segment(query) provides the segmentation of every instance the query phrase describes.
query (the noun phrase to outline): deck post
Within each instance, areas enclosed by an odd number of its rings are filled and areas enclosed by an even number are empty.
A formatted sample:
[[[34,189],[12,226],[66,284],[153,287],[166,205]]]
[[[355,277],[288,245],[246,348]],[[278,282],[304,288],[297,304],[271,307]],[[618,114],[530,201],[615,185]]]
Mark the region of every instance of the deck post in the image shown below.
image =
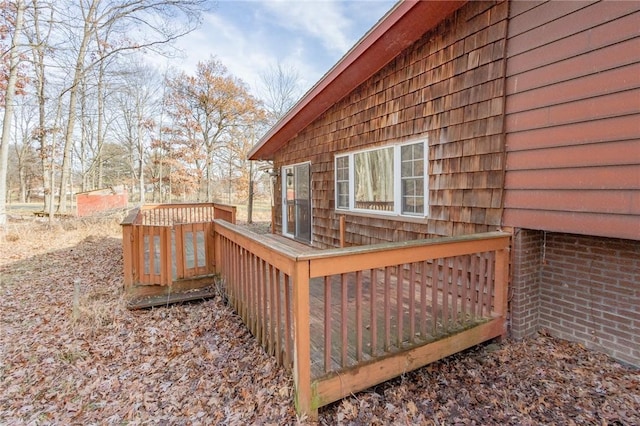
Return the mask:
[[[133,285],[134,278],[133,265],[133,235],[132,231],[134,226],[130,224],[122,224],[123,238],[122,242],[123,252],[123,258],[124,280],[124,286],[125,290],[129,288]]]
[[[295,321],[294,322],[294,366],[293,370],[295,390],[295,401],[296,409],[299,414],[306,414],[311,421],[316,421],[318,414],[318,409],[314,405],[312,400],[311,377],[310,329],[309,269],[309,261],[296,261],[294,269],[293,284],[293,309]]]
[[[497,314],[505,320],[506,318],[508,307],[508,292],[509,270],[509,248],[506,247],[500,250],[496,250],[495,255],[495,274],[494,279],[495,283],[494,308],[495,313]],[[506,326],[503,332],[503,338],[506,334]]]
[[[162,283],[171,287],[173,285],[172,258],[172,252],[171,248],[172,242],[172,228],[166,225],[163,229],[163,234],[161,238],[162,243],[161,248],[161,266],[165,280],[165,281]]]
[[[212,226],[212,230],[214,242],[213,241],[214,259],[214,273],[219,275],[222,271],[222,260],[221,239],[220,235],[217,231],[217,225],[214,219]]]

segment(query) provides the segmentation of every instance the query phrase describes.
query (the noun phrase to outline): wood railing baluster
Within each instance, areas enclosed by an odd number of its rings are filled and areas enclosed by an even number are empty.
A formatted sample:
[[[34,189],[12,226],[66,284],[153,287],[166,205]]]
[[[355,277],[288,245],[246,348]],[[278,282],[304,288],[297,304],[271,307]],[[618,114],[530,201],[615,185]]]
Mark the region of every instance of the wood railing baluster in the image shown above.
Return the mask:
[[[428,261],[426,260],[421,263],[421,273],[420,310],[420,334],[423,339],[427,339],[427,277]]]
[[[262,283],[263,287],[262,292],[263,296],[262,303],[262,322],[263,326],[262,337],[262,345],[265,349],[267,347],[268,337],[269,336],[268,331],[268,312],[269,286],[268,263],[262,259],[262,268],[261,272],[262,276]]]
[[[461,314],[465,323],[467,320],[466,316],[468,311],[467,306],[468,308],[469,286],[469,263],[470,255],[465,255],[460,258],[462,263],[461,272]]]
[[[442,261],[442,293],[441,291],[442,299],[442,322],[443,330],[446,334],[449,329],[449,321],[450,279],[451,270],[449,264],[450,258],[443,258]]]
[[[324,279],[324,366],[325,372],[331,371],[332,365],[332,291],[331,276],[325,276]]]
[[[263,280],[262,271],[262,266],[263,262],[262,259],[256,256],[255,268],[256,290],[256,332],[255,336],[258,342],[262,342],[264,332],[263,323],[263,310],[262,310],[264,294],[263,289],[264,284]]]
[[[377,290],[378,286],[377,279],[377,270],[373,267],[370,271],[370,312],[371,310],[370,319],[370,329],[371,333],[370,352],[372,357],[375,357],[377,353],[377,309],[376,311],[377,303]]]
[[[459,282],[459,276],[460,272],[459,261],[459,257],[457,256],[452,258],[452,266],[451,291],[452,291],[451,296],[451,307],[452,321],[455,327],[458,325],[458,312]]]
[[[416,277],[416,264],[412,262],[409,266],[409,292],[408,296],[409,308],[409,341],[411,344],[415,343],[415,301],[416,293],[415,289]]]
[[[486,268],[486,257],[483,252],[477,255],[479,263],[478,284],[478,294],[476,315],[480,318],[482,317],[484,299],[484,294],[486,290],[487,285]]]
[[[433,259],[432,264],[431,288],[432,290],[431,310],[432,322],[432,336],[436,336],[439,334],[438,325],[438,296],[439,278],[438,263],[438,259]]]
[[[276,279],[277,270],[274,266],[270,265],[269,269],[270,275],[269,279],[270,281],[270,299],[269,308],[270,324],[269,328],[270,332],[269,337],[270,337],[269,346],[269,352],[271,355],[275,355],[276,347],[276,307]]]
[[[401,264],[396,266],[396,304],[397,328],[396,345],[399,350],[403,347],[403,338],[404,332],[403,328],[404,324],[403,320],[404,318],[404,272],[404,265]]]
[[[475,320],[476,316],[477,308],[478,293],[477,264],[477,255],[471,255],[470,258],[470,314],[471,320]]]
[[[390,265],[385,267],[384,282],[384,323],[385,327],[384,332],[384,351],[387,352],[390,350],[391,332],[391,305],[390,301],[391,285],[391,269]]]
[[[281,272],[276,268],[275,293],[276,297],[275,310],[276,323],[275,324],[276,331],[275,335],[276,349],[276,356],[278,363],[282,364],[282,350],[281,315],[281,296],[282,292],[281,279]]]
[[[288,274],[285,274],[284,277],[285,316],[285,351],[284,366],[289,367],[292,361],[292,349],[291,334],[292,330],[291,311],[291,299],[290,278]]]
[[[346,367],[348,364],[348,280],[347,274],[342,273],[341,276],[341,363],[342,367]]]
[[[362,297],[362,271],[358,270],[356,273],[356,307],[355,314],[356,318],[355,322],[356,342],[356,359],[358,362],[362,360],[363,332],[362,327],[363,327],[362,320],[362,306],[363,302]]]

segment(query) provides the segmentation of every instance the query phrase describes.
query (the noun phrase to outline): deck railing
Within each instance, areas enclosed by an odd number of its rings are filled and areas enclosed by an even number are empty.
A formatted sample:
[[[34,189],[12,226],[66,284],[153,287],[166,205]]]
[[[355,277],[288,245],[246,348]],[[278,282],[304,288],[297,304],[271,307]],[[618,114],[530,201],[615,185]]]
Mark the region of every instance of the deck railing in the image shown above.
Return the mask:
[[[456,237],[327,250],[310,253],[298,252],[286,245],[273,242],[267,243],[257,235],[236,226],[215,221],[214,230],[218,271],[223,278],[230,302],[259,341],[283,365],[293,369],[297,411],[315,416],[319,407],[484,341],[504,334],[507,296],[509,234],[498,232]]]
[[[213,222],[214,218],[235,222],[235,207],[211,203],[146,205],[132,211],[122,223],[123,234],[124,280],[125,289],[129,292],[136,288],[135,295],[155,294],[160,290],[151,286],[173,287],[177,282],[211,276],[215,273],[215,262],[213,232]]]

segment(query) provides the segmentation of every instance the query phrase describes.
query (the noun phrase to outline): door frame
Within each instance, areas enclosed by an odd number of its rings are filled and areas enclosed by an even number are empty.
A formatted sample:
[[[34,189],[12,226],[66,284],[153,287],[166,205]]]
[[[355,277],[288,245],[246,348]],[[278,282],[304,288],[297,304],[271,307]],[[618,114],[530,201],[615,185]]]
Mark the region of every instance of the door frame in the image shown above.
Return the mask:
[[[282,178],[282,194],[281,198],[282,218],[282,235],[289,238],[308,244],[310,244],[313,240],[313,219],[312,192],[311,183],[312,179],[311,170],[311,161],[306,161],[304,162],[290,164],[282,166],[280,174]],[[295,173],[296,167],[302,166],[304,165],[308,166],[309,176],[309,200],[309,240],[300,238],[297,234],[297,225],[293,233],[288,232],[288,223],[289,219],[288,210],[288,200],[287,169],[293,169],[293,185],[296,186],[296,178]],[[295,205],[295,197],[294,199],[294,207]]]

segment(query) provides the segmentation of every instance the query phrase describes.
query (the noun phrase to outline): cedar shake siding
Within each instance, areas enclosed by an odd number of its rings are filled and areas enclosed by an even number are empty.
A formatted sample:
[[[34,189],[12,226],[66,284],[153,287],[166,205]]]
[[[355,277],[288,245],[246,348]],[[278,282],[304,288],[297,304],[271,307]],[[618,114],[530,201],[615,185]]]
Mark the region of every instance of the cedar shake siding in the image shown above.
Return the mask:
[[[339,246],[339,217],[345,215],[347,245],[359,245],[440,236],[458,235],[495,230],[501,225],[504,158],[503,110],[504,106],[504,61],[508,7],[508,2],[470,2],[422,37],[378,72],[330,108],[288,142],[274,155],[274,164],[277,170],[286,165],[310,161],[312,174],[313,245],[322,248]],[[387,217],[381,215],[335,211],[334,176],[335,156],[359,150],[418,139],[428,139],[428,214],[427,218]],[[276,231],[282,232],[282,208],[276,208]],[[281,177],[276,186],[276,201],[281,199]]]
[[[507,44],[506,114],[507,148],[504,225],[525,228],[640,240],[640,69],[640,4],[636,1],[620,2],[512,2],[510,7],[509,36]]]

